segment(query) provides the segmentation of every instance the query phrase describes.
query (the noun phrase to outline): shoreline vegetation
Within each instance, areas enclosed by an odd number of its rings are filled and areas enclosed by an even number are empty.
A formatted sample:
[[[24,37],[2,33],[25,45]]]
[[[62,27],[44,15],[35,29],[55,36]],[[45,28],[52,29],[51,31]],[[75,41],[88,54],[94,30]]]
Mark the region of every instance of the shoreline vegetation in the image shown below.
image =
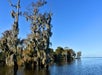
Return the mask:
[[[6,31],[2,33],[2,37],[0,37],[0,65],[3,66],[10,66],[10,67],[14,66],[14,71],[16,71],[17,70],[19,66],[23,66],[27,69],[31,69],[29,68],[36,69],[37,67],[40,68],[48,68],[48,67],[51,63],[65,61],[73,61],[75,59],[80,59],[81,53],[80,51],[76,53],[75,52],[74,50],[67,47],[63,48],[64,47],[57,47],[57,48],[54,52],[54,50],[50,48],[51,43],[50,40],[51,35],[52,37],[51,27],[52,29],[51,21],[52,17],[52,13],[50,12],[45,12],[41,13],[39,9],[47,3],[45,0],[39,0],[36,2],[32,2],[31,5],[32,10],[28,10],[24,12],[21,12],[24,14],[22,14],[26,19],[27,21],[31,23],[30,28],[31,28],[31,32],[27,37],[26,39],[20,39],[18,38],[19,32],[19,16],[21,15],[20,8],[20,0],[18,0],[17,4],[16,5],[12,4],[11,0],[9,0],[10,5],[15,9],[11,11],[11,15],[14,20],[12,27],[10,30],[6,30]]]
[[[55,63],[68,62],[69,63],[75,60],[76,59],[81,59],[81,52],[80,51],[76,53],[75,52],[74,50],[67,47],[68,48],[64,48],[59,46],[56,50],[54,50],[50,48],[49,49],[50,52],[49,53],[47,57],[47,62],[46,60],[45,62],[43,57],[40,57],[43,59],[36,60],[38,59],[37,56],[37,55],[33,57],[31,57],[29,56],[30,52],[27,50],[23,50],[22,57],[19,56],[21,55],[17,55],[16,54],[16,58],[13,57],[15,57],[15,54],[12,53],[9,57],[8,60],[8,62],[11,62],[9,63],[7,63],[7,58],[5,58],[5,53],[4,52],[0,52],[0,66],[4,66],[13,67],[14,65],[14,60],[16,59],[17,63],[19,67],[23,67],[22,66],[26,68],[24,69],[32,69],[30,68],[35,69],[39,67],[42,68],[46,68],[52,64]],[[23,55],[29,55],[27,57],[23,57]],[[43,53],[43,51],[42,51],[39,53]]]

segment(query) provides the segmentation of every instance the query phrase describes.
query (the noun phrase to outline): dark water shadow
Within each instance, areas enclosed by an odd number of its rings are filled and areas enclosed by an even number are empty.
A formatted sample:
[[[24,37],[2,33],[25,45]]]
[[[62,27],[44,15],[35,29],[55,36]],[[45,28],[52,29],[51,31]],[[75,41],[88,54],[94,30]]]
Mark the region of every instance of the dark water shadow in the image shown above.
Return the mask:
[[[45,69],[41,69],[43,70],[26,70],[22,71],[24,72],[24,75],[50,75],[50,71]]]
[[[13,68],[14,72],[14,75],[17,75],[18,67],[19,66],[14,66],[14,70]]]
[[[74,61],[76,60],[69,60],[65,61],[55,62],[57,67],[58,66],[70,65],[76,62]]]

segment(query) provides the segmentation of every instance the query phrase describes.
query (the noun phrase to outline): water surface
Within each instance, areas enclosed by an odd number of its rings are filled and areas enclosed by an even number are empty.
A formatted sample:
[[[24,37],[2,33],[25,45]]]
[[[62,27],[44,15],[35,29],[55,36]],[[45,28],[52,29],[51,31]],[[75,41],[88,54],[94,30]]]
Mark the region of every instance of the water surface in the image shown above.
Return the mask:
[[[24,70],[23,68],[19,68],[16,75],[102,75],[102,58],[83,58],[80,60],[76,59],[75,61],[68,63],[66,62],[58,64],[59,63],[55,63],[49,67],[49,70],[44,69],[38,70]],[[9,68],[5,67],[7,68],[3,67],[0,67],[0,75],[14,75],[13,68]]]

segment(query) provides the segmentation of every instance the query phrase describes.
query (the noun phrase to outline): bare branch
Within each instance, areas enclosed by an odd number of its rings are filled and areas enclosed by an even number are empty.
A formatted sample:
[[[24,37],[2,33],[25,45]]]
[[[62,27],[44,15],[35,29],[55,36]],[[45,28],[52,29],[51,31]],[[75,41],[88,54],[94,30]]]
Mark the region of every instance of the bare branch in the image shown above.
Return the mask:
[[[12,4],[11,0],[8,0],[8,1],[10,5],[11,6],[17,8],[17,6],[13,4]]]

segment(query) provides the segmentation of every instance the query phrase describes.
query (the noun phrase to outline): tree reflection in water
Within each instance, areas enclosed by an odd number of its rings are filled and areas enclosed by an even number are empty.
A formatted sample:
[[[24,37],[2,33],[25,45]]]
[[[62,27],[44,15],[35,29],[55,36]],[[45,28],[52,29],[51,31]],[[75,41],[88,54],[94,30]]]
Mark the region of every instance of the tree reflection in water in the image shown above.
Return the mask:
[[[45,69],[37,70],[26,70],[23,68],[19,68],[18,70],[13,68],[12,66],[12,68],[4,67],[0,67],[0,75],[50,75],[50,71]]]
[[[50,75],[50,74],[49,70],[43,69],[41,70],[26,70],[24,71],[24,75]]]
[[[14,68],[14,75],[17,75],[18,66],[17,63],[15,63]]]
[[[55,69],[51,69],[51,66],[54,66],[55,66],[59,73],[59,69],[58,68],[62,66],[63,67],[65,65],[70,65],[74,63],[74,61],[65,61],[67,62],[63,61],[62,62],[58,62],[54,64],[54,62],[52,65],[50,65],[49,69],[48,70],[44,68],[42,69],[34,69],[36,70],[32,69],[24,69],[24,67],[19,67],[19,69],[16,68],[18,67],[13,67],[15,68],[11,67],[12,68],[5,67],[0,67],[0,75],[53,75],[53,74],[52,70],[55,71],[53,70]],[[62,69],[61,70],[62,72]]]

